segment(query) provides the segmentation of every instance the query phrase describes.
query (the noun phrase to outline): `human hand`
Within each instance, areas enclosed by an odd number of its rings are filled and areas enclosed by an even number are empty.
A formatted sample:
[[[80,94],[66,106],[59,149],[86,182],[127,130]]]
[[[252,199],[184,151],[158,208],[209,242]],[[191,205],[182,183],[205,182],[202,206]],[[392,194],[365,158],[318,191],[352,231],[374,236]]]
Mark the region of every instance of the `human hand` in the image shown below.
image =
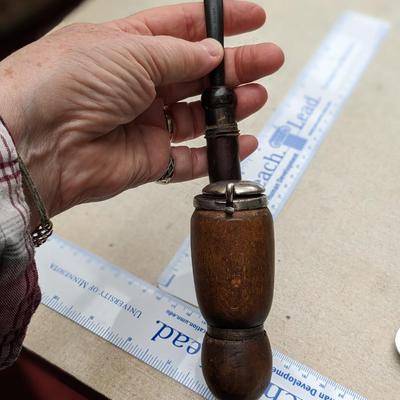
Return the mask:
[[[178,182],[203,176],[207,173],[206,149],[172,145],[165,125],[163,106],[167,105],[175,123],[173,142],[177,143],[198,137],[204,130],[204,115],[199,102],[185,103],[181,100],[201,93],[205,86],[205,77],[223,58],[223,50],[217,42],[210,39],[200,42],[205,36],[203,4],[195,3],[156,8],[122,19],[103,24],[76,24],[57,31],[22,49],[0,63],[0,93],[2,97],[1,113],[12,134],[21,157],[25,162],[46,205],[51,216],[80,203],[108,198],[126,189],[156,180],[165,172],[171,153],[175,160],[176,166],[173,181]],[[274,72],[283,64],[282,50],[272,44],[263,43],[225,50],[227,84],[236,89],[238,99],[237,118],[241,119],[255,112],[267,101],[266,89],[257,84],[242,85]],[[242,1],[228,1],[225,7],[225,34],[232,35],[256,29],[265,22],[265,12],[257,5]],[[240,139],[241,159],[255,150],[257,143],[255,137],[242,135]]]

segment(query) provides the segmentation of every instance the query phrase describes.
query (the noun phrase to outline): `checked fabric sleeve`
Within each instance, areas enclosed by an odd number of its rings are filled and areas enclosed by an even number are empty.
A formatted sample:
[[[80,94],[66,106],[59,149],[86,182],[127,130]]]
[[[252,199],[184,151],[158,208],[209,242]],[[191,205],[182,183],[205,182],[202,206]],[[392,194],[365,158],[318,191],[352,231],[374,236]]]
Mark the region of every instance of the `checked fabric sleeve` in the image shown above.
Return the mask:
[[[0,370],[9,366],[16,360],[20,352],[28,324],[40,301],[40,292],[36,267],[34,257],[34,250],[29,231],[29,209],[26,203],[23,190],[21,173],[18,162],[18,156],[13,141],[4,124],[0,119]]]

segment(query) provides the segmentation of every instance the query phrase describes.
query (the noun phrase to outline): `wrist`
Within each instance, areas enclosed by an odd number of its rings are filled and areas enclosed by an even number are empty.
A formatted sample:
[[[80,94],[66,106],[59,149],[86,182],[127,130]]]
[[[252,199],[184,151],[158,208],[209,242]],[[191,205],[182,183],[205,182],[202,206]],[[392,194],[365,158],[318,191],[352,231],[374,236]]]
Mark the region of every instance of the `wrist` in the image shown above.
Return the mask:
[[[30,217],[29,220],[29,232],[32,232],[40,223],[40,216],[38,211],[35,206],[35,204],[31,195],[25,183],[23,182],[22,188],[23,188],[24,195],[26,204],[28,205]]]
[[[0,111],[2,119],[18,151],[20,144],[23,130],[22,115],[22,105],[17,103],[16,94],[10,87],[10,82],[6,79],[1,79],[7,72],[12,73],[6,68],[4,73],[3,67],[1,62],[0,65],[0,96],[1,100]]]
[[[22,177],[22,181],[24,185],[24,190],[32,205],[31,209],[30,228],[33,242],[36,248],[37,247],[44,243],[51,235],[53,231],[53,225],[49,218],[46,208],[39,193],[38,192],[26,167],[22,160],[18,155],[18,161]],[[36,213],[32,216],[33,211]]]
[[[24,194],[25,202],[28,206],[30,215],[28,228],[31,233],[42,223],[43,218],[38,210],[37,201],[32,193],[32,187],[35,187],[32,181],[32,178],[29,179],[31,183],[27,182],[26,176],[29,173],[20,157],[24,160],[28,161],[31,158],[28,150],[30,146],[23,140],[26,130],[23,126],[23,120],[21,110],[23,107],[20,108],[16,103],[16,98],[9,88],[6,80],[0,80],[0,96],[3,100],[0,107],[0,118],[13,142],[18,154],[20,171],[21,171],[22,183],[22,187]],[[2,64],[0,64],[0,78],[4,72],[2,70]],[[28,167],[32,167],[27,163]]]
[[[13,141],[13,137],[10,129],[0,115],[0,133],[3,140],[3,144],[5,157],[5,166],[3,166],[3,174],[7,169],[7,160],[10,165],[9,170],[12,172],[7,172],[14,180],[15,187],[9,186],[10,197],[12,200],[12,193],[17,193],[17,198],[29,218],[24,218],[27,224],[26,228],[32,235],[33,244],[37,247],[46,241],[52,232],[52,224],[48,217],[46,209],[27,169],[21,158],[18,154]],[[21,195],[21,190],[23,190],[24,196]],[[28,206],[24,208],[24,204]],[[28,213],[27,209],[31,210]]]

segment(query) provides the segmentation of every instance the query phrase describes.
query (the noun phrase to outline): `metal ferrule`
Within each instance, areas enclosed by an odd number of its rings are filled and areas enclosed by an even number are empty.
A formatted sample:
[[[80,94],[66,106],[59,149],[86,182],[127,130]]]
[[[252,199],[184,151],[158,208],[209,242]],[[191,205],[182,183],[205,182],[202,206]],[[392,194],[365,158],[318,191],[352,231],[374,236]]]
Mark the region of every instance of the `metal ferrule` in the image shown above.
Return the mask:
[[[265,191],[264,187],[252,181],[220,181],[209,184],[205,187],[201,195],[194,196],[194,206],[196,209],[207,210],[223,211],[228,214],[234,214],[235,211],[250,210],[265,208],[268,206],[267,198],[264,193]]]
[[[212,86],[205,90],[202,96],[202,105],[205,111],[206,125],[206,130],[205,135],[207,142],[208,172],[209,172],[210,182],[216,182],[224,180],[241,180],[239,149],[239,130],[236,122],[235,115],[237,100],[234,90],[224,86]]]

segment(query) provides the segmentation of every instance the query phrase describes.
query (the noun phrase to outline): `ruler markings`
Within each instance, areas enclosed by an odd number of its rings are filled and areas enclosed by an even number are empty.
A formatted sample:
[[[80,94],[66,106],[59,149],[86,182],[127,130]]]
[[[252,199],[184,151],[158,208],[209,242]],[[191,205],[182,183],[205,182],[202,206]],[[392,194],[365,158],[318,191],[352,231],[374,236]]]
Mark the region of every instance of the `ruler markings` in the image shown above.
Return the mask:
[[[190,317],[182,313],[192,325],[184,323],[167,312],[172,304],[183,310],[192,310],[191,305],[181,304],[171,297],[160,296],[156,288],[151,294],[142,295],[141,291],[137,298],[148,302],[147,313],[151,310],[151,319],[153,323],[163,318],[169,328],[161,333],[157,326],[148,335],[142,333],[150,327],[151,323],[136,318],[127,324],[127,320],[116,313],[108,322],[114,321],[112,325],[106,325],[104,316],[113,310],[113,304],[108,302],[89,310],[85,310],[86,301],[93,305],[95,300],[90,293],[79,292],[79,286],[67,288],[56,279],[74,279],[79,282],[75,274],[84,272],[85,261],[77,262],[78,256],[68,259],[68,247],[64,245],[64,254],[58,245],[64,241],[54,236],[39,252],[39,262],[41,270],[45,264],[43,260],[46,256],[50,256],[55,264],[63,263],[64,275],[53,273],[51,286],[48,282],[42,285],[43,295],[42,303],[55,310],[64,310],[63,316],[69,315],[70,319],[84,326],[104,339],[110,341],[115,345],[133,355],[200,394],[208,399],[213,399],[201,375],[200,352],[198,351],[191,360],[189,354],[178,354],[179,347],[172,351],[165,348],[166,342],[162,343],[164,347],[160,349],[157,342],[150,339],[158,332],[163,341],[168,341],[168,337],[174,330],[174,339],[178,339],[177,344],[189,342],[189,338],[200,341],[204,332],[198,330],[202,325],[201,317],[195,312],[190,312]],[[269,387],[270,395],[280,390],[284,393],[296,395],[289,380],[298,379],[313,378],[309,385],[314,391],[325,390],[319,386],[320,383],[331,384],[334,393],[339,394],[331,399],[342,399],[338,395],[344,393],[346,400],[353,398],[352,392],[346,389],[277,351],[273,351],[274,365],[273,383]],[[63,303],[63,294],[49,291],[59,289],[66,289],[69,294],[74,291],[77,301],[84,308],[77,313],[75,307]],[[84,277],[89,281],[90,276],[95,279],[99,274],[96,265],[92,263],[96,267]],[[126,279],[121,275],[118,279],[118,283],[114,288],[118,292],[118,286],[125,287]],[[314,397],[296,396],[295,400],[312,398]],[[133,338],[133,332],[142,332]],[[52,266],[47,263],[47,269]],[[101,301],[107,301],[100,297]]]
[[[92,254],[54,236],[45,246],[38,250],[37,257],[41,288],[43,293],[42,303],[174,379],[208,399],[214,399],[206,385],[201,371],[200,350],[206,324],[197,308],[191,305],[193,297],[193,285],[182,279],[190,261],[189,240],[185,241],[167,268],[160,281],[161,290]],[[244,178],[249,179],[264,179],[272,211],[275,217],[285,203],[316,152],[318,147],[371,58],[388,29],[388,25],[382,21],[354,13],[346,13],[339,21],[306,67],[291,91],[260,136],[260,149],[243,164]],[[273,370],[272,381],[262,399],[283,400],[290,397],[296,400],[322,399],[327,400],[365,400],[363,397],[323,376],[311,369],[283,354],[273,350]],[[304,101],[310,112],[302,127],[299,121],[288,118],[304,107]],[[268,156],[269,167],[279,164],[269,176],[265,161]],[[178,287],[186,287],[186,292],[179,292]]]

